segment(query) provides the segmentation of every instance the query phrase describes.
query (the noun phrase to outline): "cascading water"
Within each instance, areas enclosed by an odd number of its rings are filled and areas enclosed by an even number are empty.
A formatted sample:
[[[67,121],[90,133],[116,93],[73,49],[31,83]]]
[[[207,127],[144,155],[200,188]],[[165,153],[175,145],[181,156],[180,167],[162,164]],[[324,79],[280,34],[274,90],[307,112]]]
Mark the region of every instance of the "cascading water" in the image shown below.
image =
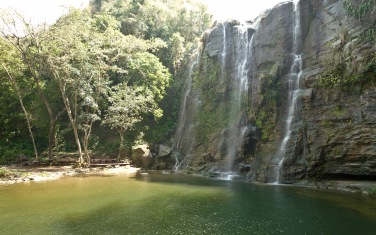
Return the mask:
[[[252,57],[252,52],[251,48],[253,36],[250,39],[249,32],[249,25],[236,26],[237,34],[236,48],[235,51],[236,59],[235,63],[236,73],[231,85],[231,98],[229,110],[229,122],[227,128],[222,131],[222,140],[220,143],[219,149],[225,149],[223,158],[225,159],[226,163],[225,170],[228,172],[224,172],[224,178],[228,179],[233,177],[235,173],[232,173],[233,167],[237,157],[238,157],[243,143],[243,139],[247,131],[246,104],[248,92],[248,74],[250,57]]]
[[[288,100],[288,114],[287,114],[285,134],[282,142],[278,152],[278,155],[280,158],[275,170],[276,178],[274,183],[279,184],[281,180],[281,170],[283,166],[285,159],[286,152],[286,148],[291,136],[293,129],[293,125],[297,120],[297,103],[301,95],[300,83],[302,72],[302,57],[300,53],[299,55],[301,36],[300,11],[299,7],[298,0],[294,0],[294,7],[295,5],[294,14],[294,20],[293,39],[294,37],[293,46],[293,62],[290,71],[288,83],[289,87]]]
[[[177,171],[185,162],[189,163],[189,156],[193,143],[193,134],[194,122],[193,118],[196,110],[199,104],[198,94],[194,92],[192,88],[192,74],[195,66],[199,61],[199,56],[196,52],[191,58],[189,68],[184,87],[184,93],[179,114],[178,127],[175,136],[173,144],[173,154],[175,158],[176,162],[174,168],[173,166],[173,171]]]
[[[225,74],[226,63],[227,49],[227,45],[226,36],[227,38],[226,28],[227,22],[223,22],[222,24],[223,32],[223,47],[221,55],[221,66],[222,70],[221,74],[222,74],[221,78],[221,82],[224,82],[225,80]]]

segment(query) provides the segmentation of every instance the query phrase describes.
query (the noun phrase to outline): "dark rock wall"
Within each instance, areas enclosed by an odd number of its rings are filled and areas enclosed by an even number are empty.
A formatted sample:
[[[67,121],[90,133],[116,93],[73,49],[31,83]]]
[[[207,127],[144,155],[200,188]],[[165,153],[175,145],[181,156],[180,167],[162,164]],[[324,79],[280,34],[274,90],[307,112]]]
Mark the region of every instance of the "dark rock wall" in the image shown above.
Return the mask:
[[[356,91],[321,90],[315,89],[303,99],[301,106],[302,121],[295,128],[294,144],[289,148],[292,150],[288,159],[285,163],[284,177],[286,181],[290,181],[301,180],[307,178],[330,179],[371,179],[376,177],[376,108],[376,91],[366,90],[360,93]]]
[[[214,168],[223,170],[225,165],[225,155],[226,150],[220,147],[224,137],[229,132],[227,123],[231,122],[232,115],[230,115],[231,105],[231,97],[234,91],[233,82],[237,73],[236,60],[236,48],[238,27],[240,23],[234,20],[222,23],[218,23],[203,36],[203,45],[197,70],[194,75],[193,80],[193,87],[198,91],[200,99],[200,107],[195,118],[195,140],[191,155],[193,156],[191,166],[196,167],[213,163]],[[254,34],[251,29],[249,35]]]
[[[340,0],[301,0],[299,4],[301,28],[298,51],[303,57],[302,94],[298,102],[298,107],[291,137],[288,143],[281,175],[283,183],[291,183],[303,180],[326,179],[376,179],[376,79],[373,75],[368,78],[371,82],[361,83],[348,87],[321,87],[317,85],[323,74],[337,64],[343,64],[343,74],[355,73],[365,67],[375,55],[375,45],[361,40],[362,26],[357,20],[345,14]],[[255,29],[252,47],[254,55],[249,68],[248,122],[249,126],[243,147],[237,161],[240,171],[250,180],[268,182],[270,173],[276,166],[276,154],[284,136],[288,106],[287,97],[287,75],[292,64],[293,57],[294,3],[283,3],[264,13],[258,19],[258,25]],[[231,89],[229,82],[236,71],[234,49],[235,38],[234,29],[239,23],[235,21],[226,22],[226,31],[223,30],[224,25],[219,23],[204,35],[200,66],[194,78],[195,87],[198,91],[207,116],[200,122],[211,120],[212,126],[206,125],[208,133],[197,134],[204,131],[205,125],[198,125],[192,154],[194,167],[202,167],[215,164],[218,168],[223,162],[218,145],[223,134],[224,122],[230,117],[225,114],[228,110],[227,95]],[[223,75],[221,69],[222,58],[224,47],[228,55],[225,62],[226,66]],[[220,78],[226,81],[221,83]]]
[[[342,6],[342,1],[329,1],[303,0],[300,4],[302,10],[303,52],[304,65],[303,82],[302,87],[308,88],[299,105],[299,119],[295,126],[283,168],[283,176],[284,182],[294,182],[298,180],[313,179],[370,179],[375,178],[376,144],[376,119],[374,106],[376,101],[374,96],[376,90],[373,82],[345,87],[321,88],[316,84],[324,72],[339,63],[344,63],[344,73],[359,72],[361,67],[365,65],[370,61],[370,57],[375,57],[375,46],[361,40],[362,27],[354,18],[347,16]],[[376,81],[375,76],[368,78]]]

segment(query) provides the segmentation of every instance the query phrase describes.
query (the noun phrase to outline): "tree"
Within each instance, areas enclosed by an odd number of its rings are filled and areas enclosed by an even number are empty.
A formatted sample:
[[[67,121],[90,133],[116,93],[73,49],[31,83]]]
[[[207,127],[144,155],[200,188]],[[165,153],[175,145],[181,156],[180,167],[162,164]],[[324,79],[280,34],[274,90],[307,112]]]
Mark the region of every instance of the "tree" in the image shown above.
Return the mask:
[[[34,85],[37,89],[47,111],[49,118],[49,138],[48,156],[51,161],[52,159],[52,155],[55,139],[57,121],[65,111],[63,110],[54,110],[50,100],[46,97],[44,88],[49,81],[45,73],[45,55],[42,51],[41,43],[44,43],[39,36],[41,32],[46,30],[45,25],[39,27],[34,27],[20,14],[16,12],[11,13],[5,12],[0,16],[3,27],[0,33],[1,33],[4,39],[16,49],[19,53],[20,57],[34,81]]]
[[[17,53],[11,46],[6,44],[4,40],[1,40],[0,47],[0,54],[2,55],[0,59],[2,68],[6,74],[5,77],[7,77],[9,82],[8,83],[13,90],[14,90],[17,97],[26,120],[35,156],[35,159],[38,160],[38,152],[34,136],[32,129],[31,119],[30,115],[25,106],[24,101],[23,94],[26,92],[22,90],[15,76],[16,76],[20,79],[24,78],[23,71],[24,67],[21,62]],[[14,75],[11,74],[14,73]]]
[[[176,75],[178,71],[179,70],[184,58],[185,49],[184,44],[185,41],[183,37],[178,32],[173,34],[169,41],[169,43],[171,46],[172,53],[171,57],[172,56],[171,60],[173,64],[173,67],[174,75]]]
[[[107,1],[92,0],[91,4],[94,14],[101,12],[106,12],[113,16],[121,22],[121,32],[125,35],[131,35],[148,40],[155,38],[159,38],[168,43],[168,47],[155,53],[166,67],[173,73],[174,66],[173,59],[175,58],[174,43],[169,43],[174,34],[178,33],[183,38],[184,56],[188,56],[192,48],[196,43],[196,41],[209,26],[211,22],[211,15],[208,14],[206,6],[194,0],[105,0]],[[182,51],[175,51],[180,54]]]
[[[113,58],[117,56],[116,53],[119,44],[114,44],[113,42],[119,43],[116,36],[120,36],[108,25],[104,28],[97,26],[105,26],[95,24],[88,14],[79,10],[71,10],[70,13],[60,18],[56,24],[51,27],[49,31],[45,34],[45,40],[44,48],[48,56],[47,60],[48,70],[53,78],[58,84],[60,91],[74,134],[78,152],[80,166],[86,166],[90,164],[90,159],[88,146],[93,124],[100,119],[100,114],[99,103],[108,90],[109,82],[107,76],[108,70],[120,70],[115,66],[111,66]],[[79,130],[83,130],[83,136],[81,140]],[[82,146],[84,150],[82,153]]]
[[[12,85],[15,90],[22,109],[24,113],[27,124],[33,147],[35,155],[35,159],[38,160],[38,154],[37,147],[36,147],[34,135],[32,129],[31,119],[28,112],[25,107],[23,100],[22,94],[20,89],[17,83],[17,80],[12,76],[7,68],[3,63],[2,66],[6,72],[7,73]]]
[[[147,95],[144,90],[140,87],[136,88],[129,87],[126,83],[122,83],[113,87],[108,98],[110,105],[105,116],[103,124],[107,125],[118,132],[120,139],[120,143],[118,156],[118,160],[120,159],[122,150],[124,150],[124,133],[129,129],[142,120],[142,114],[148,113],[153,110],[153,96],[149,91]]]
[[[198,39],[202,34],[211,25],[211,17],[207,11],[206,6],[194,0],[93,0],[91,2],[93,14],[100,12],[105,12],[113,16],[121,22],[121,32],[125,35],[130,35],[147,40],[159,38],[165,42],[167,46],[155,51],[147,51],[158,57],[160,62],[166,67],[173,76],[169,83],[171,85],[166,88],[162,99],[157,101],[160,113],[170,114],[156,120],[151,116],[145,117],[143,121],[136,126],[145,131],[145,136],[149,141],[160,142],[168,140],[174,132],[174,127],[178,119],[181,92],[184,82],[184,70],[188,64],[190,56],[198,44]],[[147,128],[147,126],[153,126],[153,128]]]
[[[105,98],[110,84],[109,77],[122,77],[127,78],[133,74],[140,80],[132,80],[136,87],[142,87],[144,94],[153,94],[153,98],[160,99],[163,94],[163,90],[168,83],[169,75],[167,69],[161,65],[156,57],[146,51],[153,51],[166,45],[157,39],[147,41],[130,36],[124,36],[118,29],[118,22],[111,16],[104,14],[92,17],[86,12],[76,9],[59,19],[57,23],[51,27],[44,37],[44,49],[48,55],[46,63],[51,76],[58,84],[63,100],[74,134],[78,152],[80,165],[87,165],[90,161],[88,146],[93,124],[101,119],[101,112],[99,105]],[[81,140],[80,136],[80,130],[84,132]],[[155,111],[158,105],[154,103]],[[82,153],[82,146],[85,151]]]
[[[130,86],[137,87],[144,90],[145,94],[152,94],[153,98],[153,113],[154,117],[158,119],[163,116],[163,111],[159,107],[158,103],[162,100],[165,94],[166,87],[168,87],[171,80],[171,76],[168,70],[162,64],[156,56],[147,52],[140,52],[133,54],[128,62],[128,75],[126,79]]]
[[[89,140],[95,123],[99,123],[102,119],[109,102],[108,95],[114,96],[118,86],[128,86],[129,96],[138,97],[134,100],[144,100],[144,104],[136,103],[134,107],[142,107],[143,111],[127,111],[134,121],[129,120],[127,129],[146,119],[151,125],[163,115],[165,93],[172,81],[170,71],[176,75],[190,50],[194,38],[201,33],[207,15],[202,9],[184,10],[187,1],[157,0],[94,0],[96,9],[92,12],[72,9],[52,26],[43,25],[35,27],[16,12],[11,15],[1,14],[2,27],[0,34],[17,52],[17,56],[24,68],[24,78],[20,80],[15,75],[13,68],[6,65],[3,69],[9,84],[0,87],[0,92],[4,91],[12,94],[12,99],[19,99],[13,89],[7,88],[12,86],[10,75],[18,82],[25,81],[29,77],[28,89],[36,90],[40,97],[38,104],[43,104],[43,108],[37,112],[40,116],[35,119],[29,129],[34,130],[38,124],[48,130],[49,146],[48,156],[52,160],[56,134],[58,126],[70,126],[74,137],[74,142],[77,147],[79,163],[82,167],[90,163]],[[192,27],[184,24],[196,17],[203,21]],[[43,124],[44,118],[48,118],[48,129]],[[117,102],[111,101],[110,108]],[[27,105],[25,110],[29,111]]]

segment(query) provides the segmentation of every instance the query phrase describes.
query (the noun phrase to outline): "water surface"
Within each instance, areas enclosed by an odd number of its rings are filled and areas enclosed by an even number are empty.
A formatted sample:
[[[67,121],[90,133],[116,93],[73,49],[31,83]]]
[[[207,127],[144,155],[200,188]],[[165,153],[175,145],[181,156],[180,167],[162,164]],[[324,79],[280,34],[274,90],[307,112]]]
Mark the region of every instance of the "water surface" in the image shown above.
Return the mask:
[[[226,181],[183,175],[167,175],[151,173],[135,177],[129,177],[125,175],[80,177],[71,177],[56,181],[0,186],[0,234],[168,234],[316,234],[376,234],[375,201],[353,196],[321,192],[293,187],[262,185]]]

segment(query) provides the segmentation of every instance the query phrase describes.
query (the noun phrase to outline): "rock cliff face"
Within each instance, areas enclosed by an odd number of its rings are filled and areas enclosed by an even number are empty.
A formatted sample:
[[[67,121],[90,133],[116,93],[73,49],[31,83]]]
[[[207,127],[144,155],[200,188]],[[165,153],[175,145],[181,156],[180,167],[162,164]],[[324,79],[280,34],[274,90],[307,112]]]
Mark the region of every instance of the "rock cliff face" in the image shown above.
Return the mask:
[[[198,67],[193,80],[193,88],[199,91],[200,108],[197,112],[195,120],[195,142],[192,151],[193,160],[192,165],[196,167],[204,164],[213,163],[212,170],[221,171],[231,171],[233,167],[238,162],[238,158],[244,158],[243,147],[243,136],[253,128],[246,128],[247,122],[248,78],[248,70],[252,63],[251,42],[255,30],[249,25],[241,25],[236,21],[227,21],[229,22],[219,23],[210,31],[204,36],[203,41],[204,46],[202,49]]]
[[[203,36],[198,64],[192,74],[192,87],[198,95],[200,104],[194,118],[194,139],[187,165],[203,171],[216,172],[236,172],[246,179],[262,182],[274,182],[277,173],[281,183],[291,183],[302,180],[325,179],[376,179],[376,88],[375,58],[376,45],[361,39],[361,35],[365,30],[356,19],[347,15],[340,0],[302,0],[296,5],[292,2],[283,3],[264,13],[251,25],[242,25],[236,21],[229,21],[217,24]],[[293,102],[288,102],[294,92],[289,92],[293,73],[300,79],[297,83],[299,87],[293,114],[288,111]],[[286,134],[286,118],[293,115],[290,133],[285,145],[286,149],[281,157],[280,149]],[[334,79],[349,79],[358,80],[341,85],[329,83]],[[294,68],[298,53],[301,60],[300,68]],[[246,83],[241,79],[246,76]]]
[[[375,59],[375,45],[361,39],[364,30],[354,18],[347,16],[343,8],[342,1],[323,1],[305,0],[300,2],[301,15],[303,68],[302,79],[302,86],[306,89],[298,104],[298,119],[294,126],[293,132],[285,158],[282,174],[284,182],[292,182],[305,179],[371,179],[375,178],[376,142],[376,132],[375,91],[376,74],[374,69],[369,70],[370,76],[360,72]],[[328,70],[332,72],[337,65],[341,64],[339,73],[351,73],[366,77],[367,82],[334,88],[318,86],[324,80]]]

